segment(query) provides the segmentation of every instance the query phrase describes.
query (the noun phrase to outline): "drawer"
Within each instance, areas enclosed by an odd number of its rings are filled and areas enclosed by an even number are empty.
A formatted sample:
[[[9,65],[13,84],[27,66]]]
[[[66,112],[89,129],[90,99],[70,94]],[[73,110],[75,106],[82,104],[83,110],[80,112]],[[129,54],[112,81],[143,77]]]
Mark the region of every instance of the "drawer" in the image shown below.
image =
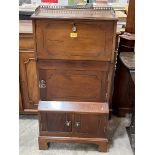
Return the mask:
[[[20,34],[19,39],[19,46],[20,50],[24,50],[22,49],[26,50],[30,50],[34,49],[34,43],[32,34]]]
[[[74,134],[72,135],[79,137],[106,137],[107,126],[108,118],[108,114],[82,114],[78,113],[74,115],[73,132]]]
[[[108,61],[112,60],[113,56],[115,39],[115,24],[111,21],[103,21],[105,22],[94,21],[90,22],[86,21],[58,21],[40,20],[36,20],[36,31],[37,53],[37,57],[40,59],[56,59],[79,60],[101,60]]]
[[[109,73],[108,68],[108,64],[102,63],[97,64],[92,62],[74,62],[66,62],[56,61],[52,61],[48,63],[42,62],[39,61],[39,70],[40,90],[41,100],[45,100],[68,101],[74,101],[99,102],[106,101],[106,96],[108,85],[108,75]]]

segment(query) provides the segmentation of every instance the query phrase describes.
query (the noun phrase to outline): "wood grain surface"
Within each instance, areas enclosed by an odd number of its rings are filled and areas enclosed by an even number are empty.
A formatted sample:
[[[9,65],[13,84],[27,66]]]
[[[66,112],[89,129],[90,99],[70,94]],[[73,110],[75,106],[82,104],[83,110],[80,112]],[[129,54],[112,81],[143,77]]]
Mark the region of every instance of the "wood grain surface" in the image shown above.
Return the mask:
[[[37,44],[36,47],[37,49],[36,54],[38,59],[56,59],[77,60],[93,60],[108,61],[112,61],[113,59],[113,52],[115,48],[115,43],[114,45],[115,39],[115,26],[114,21],[95,22],[75,21],[54,21],[42,19],[43,20],[37,20],[35,21],[36,33],[36,40]],[[69,34],[74,32],[72,30],[74,26],[76,27],[77,31],[76,30],[77,37],[72,38]]]
[[[109,113],[108,105],[107,103],[97,102],[75,102],[59,101],[39,101],[39,103],[38,110],[41,111],[48,111],[65,112],[69,111],[67,112],[88,113]]]

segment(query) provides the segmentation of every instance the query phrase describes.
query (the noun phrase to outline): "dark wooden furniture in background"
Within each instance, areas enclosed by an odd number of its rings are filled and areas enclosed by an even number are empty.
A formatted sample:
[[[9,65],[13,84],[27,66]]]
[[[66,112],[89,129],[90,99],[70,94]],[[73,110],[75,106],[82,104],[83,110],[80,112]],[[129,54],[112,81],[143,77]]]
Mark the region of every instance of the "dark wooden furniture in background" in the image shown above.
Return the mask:
[[[113,102],[113,111],[116,115],[121,116],[125,116],[125,114],[133,111],[134,103],[135,89],[135,85],[132,79],[130,72],[135,72],[135,63],[134,52],[121,52],[118,59],[116,72],[115,75],[114,87]]]
[[[131,122],[129,127],[126,127],[127,132],[130,140],[130,142],[133,152],[135,152],[135,104],[134,97],[132,101],[133,101],[133,110],[132,115]],[[131,71],[130,73],[131,77],[132,80],[135,85],[135,72]]]
[[[118,56],[120,52],[132,52],[134,51],[135,41],[135,0],[129,0],[129,4],[127,18],[125,30],[125,33],[119,36],[120,38],[119,46],[118,51]]]
[[[32,21],[26,21],[22,20],[24,21],[20,21],[19,40],[19,65],[20,83],[20,114],[24,114],[31,113],[29,114],[36,113],[37,111],[37,107],[39,99],[38,83],[37,79],[36,66],[36,61],[34,53],[34,46],[32,28]]]
[[[43,150],[48,149],[48,143],[51,142],[66,142],[87,143],[91,143],[99,145],[99,146],[98,150],[106,152],[108,148],[108,140],[106,136],[108,119],[109,108],[107,103],[85,102],[74,102],[44,101],[40,101],[38,109],[39,119],[39,131],[40,135],[38,140],[39,142],[39,148]]]
[[[112,77],[114,69],[115,59],[114,53],[115,49],[115,44],[117,20],[112,9],[113,8],[85,9],[73,9],[65,8],[59,9],[48,7],[43,7],[39,6],[36,10],[32,17],[33,21],[33,28],[35,43],[35,48],[39,81],[41,106],[39,104],[39,110],[46,109],[44,113],[40,113],[40,119],[43,120],[41,124],[41,130],[39,138],[39,143],[40,149],[47,149],[47,142],[58,141],[89,143],[94,143],[99,145],[99,151],[107,151],[107,147],[108,139],[106,139],[106,133],[104,132],[107,125],[109,106],[108,104],[111,96]],[[64,125],[64,121],[70,119],[74,123],[67,128]],[[104,113],[105,109],[107,112],[105,117]],[[71,101],[69,102],[61,102],[59,101]],[[101,121],[106,119],[105,123]],[[99,109],[95,112],[96,108]],[[77,127],[81,124],[80,128]]]
[[[130,34],[135,34],[135,0],[129,0],[128,14],[127,17],[126,25],[125,32],[132,33]]]
[[[124,96],[126,91],[125,87],[128,87],[128,81],[132,81],[130,75],[130,71],[129,73],[130,67],[131,66],[126,66],[125,68],[125,63],[127,62],[122,62],[121,59],[121,55],[120,57],[121,52],[132,52],[131,55],[133,54],[135,45],[135,5],[135,0],[130,0],[129,3],[129,5],[127,19],[125,31],[125,33],[119,36],[120,40],[118,50],[117,61],[116,65],[116,69],[114,79],[114,90],[112,102],[113,108],[114,113],[120,116],[125,116],[125,114],[129,112],[133,112],[133,106],[131,106],[131,102],[126,101],[125,96]],[[127,89],[133,89],[129,91],[133,91],[132,93],[134,93],[134,89],[133,87]],[[128,62],[132,61],[131,60],[130,56]],[[133,61],[130,63],[134,63]],[[122,96],[121,98],[121,94],[122,92]],[[129,94],[130,98],[132,95],[130,96]],[[129,53],[128,55],[130,55]],[[132,83],[134,82],[130,82]],[[122,81],[123,80],[125,81]],[[133,86],[133,83],[132,85]],[[118,95],[120,96],[117,96]]]
[[[118,50],[118,55],[122,52],[133,52],[134,51],[135,43],[135,34],[133,34],[125,32],[124,34],[123,32],[123,34],[119,36],[120,40]]]

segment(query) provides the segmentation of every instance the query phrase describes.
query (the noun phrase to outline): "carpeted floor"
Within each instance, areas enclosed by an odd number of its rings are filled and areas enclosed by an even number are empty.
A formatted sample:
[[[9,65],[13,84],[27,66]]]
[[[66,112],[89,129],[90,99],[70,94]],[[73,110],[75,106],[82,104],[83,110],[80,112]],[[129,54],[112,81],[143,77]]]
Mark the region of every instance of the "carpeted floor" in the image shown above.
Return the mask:
[[[110,145],[109,152],[107,153],[98,152],[97,150],[97,146],[92,144],[62,143],[50,143],[50,145],[49,149],[44,151],[38,149],[38,139],[37,141],[38,135],[38,123],[37,116],[25,116],[21,115],[19,121],[19,129],[20,127],[19,134],[19,138],[20,136],[19,142],[20,146],[19,147],[19,151],[20,155],[99,155],[103,154],[108,155],[133,155],[128,136],[125,127],[129,125],[130,123],[130,115],[125,118],[118,118],[113,116],[110,121],[109,126],[109,133],[108,133],[110,141]]]

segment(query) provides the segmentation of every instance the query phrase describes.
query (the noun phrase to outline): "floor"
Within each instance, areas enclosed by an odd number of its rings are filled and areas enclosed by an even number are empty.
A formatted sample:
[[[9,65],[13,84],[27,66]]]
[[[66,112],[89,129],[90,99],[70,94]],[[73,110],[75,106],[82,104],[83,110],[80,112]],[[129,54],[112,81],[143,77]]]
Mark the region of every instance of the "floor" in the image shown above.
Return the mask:
[[[20,136],[19,142],[20,146],[19,147],[19,151],[20,155],[99,155],[103,154],[108,155],[133,155],[133,154],[128,136],[126,130],[126,125],[127,127],[130,123],[130,117],[129,115],[124,118],[118,118],[114,116],[112,116],[112,117],[109,124],[109,133],[108,133],[110,141],[110,145],[109,152],[107,153],[98,152],[97,150],[97,146],[92,144],[83,144],[63,143],[50,143],[50,146],[48,150],[39,150],[38,147],[38,143],[37,139],[38,135],[38,123],[37,116],[25,116],[21,115],[19,121],[19,138]]]

